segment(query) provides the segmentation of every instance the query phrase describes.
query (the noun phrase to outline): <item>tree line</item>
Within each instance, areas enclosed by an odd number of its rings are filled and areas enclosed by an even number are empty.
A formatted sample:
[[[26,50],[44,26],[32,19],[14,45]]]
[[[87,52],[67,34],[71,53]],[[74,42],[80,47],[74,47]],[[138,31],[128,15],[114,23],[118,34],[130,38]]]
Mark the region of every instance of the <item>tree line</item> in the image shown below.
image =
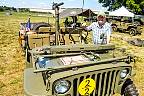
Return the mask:
[[[8,11],[21,12],[29,12],[30,11],[29,8],[17,8],[4,6],[0,6],[0,12]]]
[[[111,11],[121,7],[122,6],[124,6],[132,12],[136,14],[139,14],[144,15],[144,0],[99,0],[99,3],[102,3],[103,8],[104,7],[108,7],[108,11]]]

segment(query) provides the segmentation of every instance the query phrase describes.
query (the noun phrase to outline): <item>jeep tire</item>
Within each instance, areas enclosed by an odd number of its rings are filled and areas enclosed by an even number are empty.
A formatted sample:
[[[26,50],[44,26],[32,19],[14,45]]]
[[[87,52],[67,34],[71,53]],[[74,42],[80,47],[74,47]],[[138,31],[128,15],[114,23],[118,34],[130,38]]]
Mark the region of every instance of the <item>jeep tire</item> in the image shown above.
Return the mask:
[[[138,91],[133,83],[126,86],[128,87],[125,87],[124,92],[124,96],[139,96],[139,95]]]
[[[112,29],[115,33],[117,30],[117,26],[116,25],[112,25]]]
[[[137,34],[137,30],[134,28],[130,28],[129,30],[129,34],[133,36],[135,36]]]

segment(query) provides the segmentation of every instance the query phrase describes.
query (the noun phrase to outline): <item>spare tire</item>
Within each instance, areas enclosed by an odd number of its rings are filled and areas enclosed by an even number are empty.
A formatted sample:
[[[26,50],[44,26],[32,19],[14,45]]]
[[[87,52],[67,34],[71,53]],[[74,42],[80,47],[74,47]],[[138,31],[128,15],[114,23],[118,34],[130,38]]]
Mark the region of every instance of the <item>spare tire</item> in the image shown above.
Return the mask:
[[[50,27],[52,26],[48,23],[42,22],[37,24],[33,27],[33,31],[36,32],[38,31],[40,27]]]

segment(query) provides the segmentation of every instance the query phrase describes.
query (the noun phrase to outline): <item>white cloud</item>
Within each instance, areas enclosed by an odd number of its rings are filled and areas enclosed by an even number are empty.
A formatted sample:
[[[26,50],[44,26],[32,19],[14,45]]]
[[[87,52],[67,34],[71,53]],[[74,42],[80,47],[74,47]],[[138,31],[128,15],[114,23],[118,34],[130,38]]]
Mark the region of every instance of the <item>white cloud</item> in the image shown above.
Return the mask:
[[[65,0],[68,1],[77,1],[75,0]]]
[[[22,3],[22,4],[26,4],[23,0]]]
[[[42,7],[48,7],[47,3],[45,3],[41,2],[39,6]]]
[[[38,3],[41,5],[46,5],[46,3],[40,2],[42,3]]]
[[[6,5],[6,2],[4,1],[0,1],[1,4],[0,5],[3,5],[1,6]]]
[[[55,2],[70,2],[75,1],[77,0],[52,0]]]

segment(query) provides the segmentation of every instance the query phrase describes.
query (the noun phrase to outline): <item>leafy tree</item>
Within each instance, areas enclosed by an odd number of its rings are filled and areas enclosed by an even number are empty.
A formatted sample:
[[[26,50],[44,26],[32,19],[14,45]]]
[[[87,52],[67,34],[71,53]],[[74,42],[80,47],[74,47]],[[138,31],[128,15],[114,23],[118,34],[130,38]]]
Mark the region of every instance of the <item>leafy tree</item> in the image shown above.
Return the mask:
[[[12,11],[16,12],[17,10],[17,9],[13,7],[1,6],[0,7],[0,11]],[[20,12],[29,12],[30,11],[29,8],[19,8]]]
[[[4,11],[3,7],[1,5],[0,8],[0,12]]]
[[[11,11],[12,9],[15,13],[17,11],[16,8],[12,7],[11,6]]]
[[[110,10],[114,10],[122,6],[124,6],[129,9],[136,14],[144,14],[144,0],[99,0],[99,4],[100,3],[104,4],[102,6],[104,7],[108,7],[109,12]]]

